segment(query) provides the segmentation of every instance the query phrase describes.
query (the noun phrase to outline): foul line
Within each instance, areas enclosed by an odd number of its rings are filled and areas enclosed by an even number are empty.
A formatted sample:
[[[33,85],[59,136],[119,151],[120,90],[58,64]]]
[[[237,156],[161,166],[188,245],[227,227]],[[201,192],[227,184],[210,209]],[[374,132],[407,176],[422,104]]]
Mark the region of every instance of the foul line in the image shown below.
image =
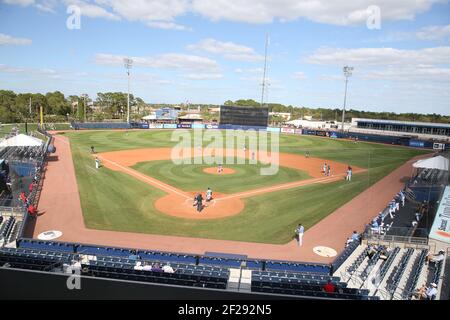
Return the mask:
[[[347,174],[343,173],[341,174],[335,175],[331,177],[327,177],[317,178],[299,181],[283,184],[273,186],[265,188],[257,189],[243,192],[239,193],[235,193],[221,198],[217,198],[216,201],[222,200],[226,200],[236,198],[244,198],[256,194],[261,194],[273,192],[278,190],[291,189],[297,187],[311,185],[316,183],[325,182],[331,182],[343,177]],[[354,172],[354,174],[364,172],[367,170],[359,170]]]
[[[187,199],[191,199],[191,197],[183,193],[176,189],[162,183],[155,179],[153,179],[134,170],[127,167],[121,165],[111,160],[101,157],[103,156],[98,156],[98,158],[108,162],[118,167],[124,171],[129,173],[130,175],[135,176],[147,181],[148,182],[152,185],[155,185],[162,189],[164,189],[181,196]]]

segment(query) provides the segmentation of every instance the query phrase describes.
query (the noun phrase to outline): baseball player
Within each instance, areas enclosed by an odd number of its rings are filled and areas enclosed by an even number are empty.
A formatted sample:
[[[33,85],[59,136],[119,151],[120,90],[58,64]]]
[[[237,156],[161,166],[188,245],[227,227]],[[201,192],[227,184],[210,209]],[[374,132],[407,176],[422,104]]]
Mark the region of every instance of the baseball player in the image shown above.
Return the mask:
[[[209,186],[206,192],[206,201],[208,202],[212,200],[212,190],[210,188]]]

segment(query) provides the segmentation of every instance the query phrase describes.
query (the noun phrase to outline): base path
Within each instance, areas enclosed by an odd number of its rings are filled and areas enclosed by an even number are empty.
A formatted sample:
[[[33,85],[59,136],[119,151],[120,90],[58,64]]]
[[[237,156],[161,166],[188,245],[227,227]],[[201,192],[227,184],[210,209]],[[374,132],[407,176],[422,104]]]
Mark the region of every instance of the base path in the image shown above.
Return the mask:
[[[347,166],[341,163],[317,158],[307,158],[300,155],[281,153],[267,154],[263,152],[254,153],[254,152],[230,149],[172,148],[154,148],[150,149],[138,149],[107,152],[94,155],[99,158],[107,168],[126,173],[167,193],[167,194],[156,201],[155,206],[159,211],[168,215],[191,219],[216,219],[238,214],[245,208],[242,198],[319,183],[328,183],[343,179],[346,174]],[[283,166],[307,172],[313,178],[286,183],[230,194],[220,194],[214,193],[214,201],[203,208],[200,213],[192,206],[194,194],[181,190],[131,168],[136,163],[160,160],[167,160],[178,161],[189,160],[189,164],[192,158],[199,158],[214,155],[216,163],[222,163],[226,165],[225,156],[232,157],[234,163],[234,157],[251,159],[256,156],[263,163],[274,166]],[[330,176],[324,176],[321,170],[324,163],[329,164],[333,172]],[[353,174],[367,171],[353,166]],[[206,168],[207,172],[217,174],[217,168]],[[224,174],[232,174],[232,169],[224,167]]]
[[[38,208],[44,215],[38,216],[33,232],[29,236],[37,237],[40,233],[50,230],[62,231],[62,236],[57,240],[62,241],[141,249],[181,252],[193,254],[203,254],[207,252],[219,252],[246,255],[250,258],[271,259],[328,263],[335,259],[318,255],[312,250],[319,245],[331,248],[339,252],[343,249],[346,238],[351,234],[353,230],[362,231],[365,224],[378,214],[392,198],[403,186],[402,178],[410,176],[413,160],[409,161],[349,202],[328,216],[305,233],[302,247],[298,247],[295,240],[283,245],[277,245],[183,237],[167,236],[122,232],[87,229],[84,224],[71,152],[68,138],[61,136],[55,136],[56,156],[58,161],[49,161]]]

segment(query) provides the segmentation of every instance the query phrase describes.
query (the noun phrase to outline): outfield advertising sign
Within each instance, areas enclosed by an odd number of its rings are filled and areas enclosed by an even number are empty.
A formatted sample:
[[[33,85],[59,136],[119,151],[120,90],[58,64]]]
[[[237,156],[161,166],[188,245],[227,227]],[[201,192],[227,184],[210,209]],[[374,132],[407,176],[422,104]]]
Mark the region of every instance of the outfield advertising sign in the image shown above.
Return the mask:
[[[207,129],[219,129],[219,125],[215,124],[206,124],[205,127]]]
[[[178,124],[177,123],[176,128],[191,129],[192,127],[192,125],[190,124]]]
[[[204,129],[205,127],[205,125],[203,124],[198,123],[194,123],[191,125],[192,129]]]
[[[281,129],[280,128],[268,127],[267,126],[267,131],[270,132],[280,132]]]
[[[438,208],[431,230],[429,237],[431,239],[433,239],[447,243],[450,243],[450,187],[448,186],[444,189],[444,193]]]
[[[294,133],[297,134],[302,135],[303,134],[303,130],[301,129],[295,129]]]
[[[293,134],[295,133],[295,129],[291,128],[281,128],[281,132],[284,133]]]
[[[163,127],[165,129],[177,129],[177,124],[164,124]]]
[[[424,141],[416,140],[410,140],[409,142],[409,146],[412,147],[423,148],[425,147],[425,143]]]
[[[160,124],[150,123],[149,126],[150,129],[161,129],[163,128],[163,124]]]

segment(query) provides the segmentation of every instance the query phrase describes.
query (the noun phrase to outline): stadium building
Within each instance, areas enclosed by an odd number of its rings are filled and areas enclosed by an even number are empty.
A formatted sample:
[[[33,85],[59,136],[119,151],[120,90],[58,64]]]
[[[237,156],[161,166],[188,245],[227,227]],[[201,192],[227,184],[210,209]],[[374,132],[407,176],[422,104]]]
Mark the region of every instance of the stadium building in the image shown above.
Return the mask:
[[[356,118],[352,118],[352,125],[349,132],[373,134],[395,136],[412,137],[422,139],[432,139],[445,142],[446,141],[450,141],[450,124],[419,122],[414,122],[390,120]]]

